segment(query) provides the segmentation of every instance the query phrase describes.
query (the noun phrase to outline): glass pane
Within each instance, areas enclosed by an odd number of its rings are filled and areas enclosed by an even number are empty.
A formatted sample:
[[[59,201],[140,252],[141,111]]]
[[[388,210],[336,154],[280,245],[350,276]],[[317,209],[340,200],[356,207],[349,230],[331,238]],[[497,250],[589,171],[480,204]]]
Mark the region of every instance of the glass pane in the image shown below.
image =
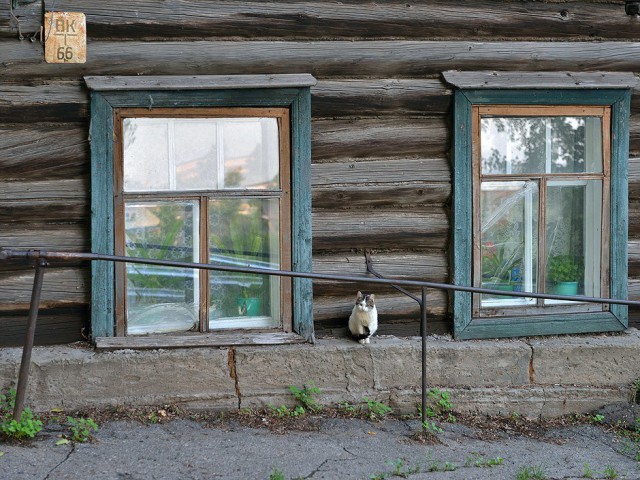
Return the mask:
[[[215,189],[218,185],[217,144],[217,121],[209,119],[175,119],[173,132],[175,159],[175,190],[196,190]]]
[[[157,119],[125,118],[123,130],[124,168],[124,191],[168,190],[169,186],[170,171],[169,166],[169,153],[167,140],[168,134],[168,126],[165,119]]]
[[[515,291],[536,292],[538,227],[538,186],[535,181],[518,182],[483,182],[481,186],[481,267],[482,287],[506,291]],[[481,295],[481,307],[516,305],[534,303],[529,299],[503,296]]]
[[[279,142],[277,118],[126,118],[124,122],[124,192],[140,191],[211,190],[227,188],[274,189],[279,187]]]
[[[209,204],[210,252],[210,262],[214,264],[257,267],[280,269],[280,224],[279,199],[234,198],[211,200]],[[275,276],[226,272],[211,272],[210,283],[210,322],[208,326],[212,329],[227,328],[274,327],[280,325],[280,279]]]
[[[483,174],[573,173],[602,173],[602,123],[600,117],[482,117],[481,122],[481,161]]]
[[[244,188],[273,189],[279,187],[279,148],[277,119],[273,118],[256,118],[252,119],[223,119],[224,159],[224,188]]]
[[[155,332],[186,331],[198,325],[199,299],[198,270],[138,264],[126,264],[127,295],[127,334],[142,334]],[[125,255],[130,256],[177,261],[192,262],[198,260],[198,222],[199,216],[197,203],[193,201],[179,202],[127,203],[125,207]]]
[[[579,295],[600,296],[602,183],[599,179],[584,181],[560,181],[548,182],[547,192],[546,233],[546,292],[564,295]],[[551,300],[545,303],[556,303]]]

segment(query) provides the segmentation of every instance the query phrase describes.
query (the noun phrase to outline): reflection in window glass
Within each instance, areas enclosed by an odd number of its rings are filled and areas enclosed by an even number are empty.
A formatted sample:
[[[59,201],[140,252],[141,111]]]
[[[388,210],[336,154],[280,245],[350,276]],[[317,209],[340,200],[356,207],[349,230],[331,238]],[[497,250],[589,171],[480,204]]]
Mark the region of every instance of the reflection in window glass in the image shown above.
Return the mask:
[[[127,334],[138,334],[188,330],[198,324],[199,292],[197,270],[139,264],[126,264],[127,296]],[[125,205],[125,252],[127,256],[166,260],[192,262],[198,260],[198,205],[194,200],[185,202],[161,202],[129,203]]]
[[[547,188],[546,243],[546,291],[562,295],[579,295],[600,296],[600,264],[602,185],[601,180],[584,180],[582,181],[550,181]]]
[[[538,213],[538,185],[535,181],[518,182],[483,182],[481,192],[481,267],[482,287],[507,291],[515,291],[536,292],[537,273]],[[532,303],[530,299],[503,296],[481,295],[482,306],[493,306],[518,305]]]
[[[481,153],[482,173],[486,175],[491,174],[569,173],[602,173],[602,126],[600,117],[482,117],[481,122]]]
[[[209,203],[210,245],[210,263],[232,266],[255,267],[280,269],[279,199],[275,198],[235,198],[213,200]],[[279,325],[280,319],[280,280],[277,276],[224,272],[212,272],[210,282],[210,328],[271,327]]]

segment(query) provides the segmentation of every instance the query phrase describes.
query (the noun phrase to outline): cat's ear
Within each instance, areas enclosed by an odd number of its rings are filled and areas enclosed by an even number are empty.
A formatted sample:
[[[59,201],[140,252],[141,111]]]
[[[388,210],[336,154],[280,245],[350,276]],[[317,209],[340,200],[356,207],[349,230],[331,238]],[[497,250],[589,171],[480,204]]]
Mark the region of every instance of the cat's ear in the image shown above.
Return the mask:
[[[370,294],[369,297],[371,301],[374,301],[375,299],[375,294]]]
[[[357,298],[362,298],[362,296],[363,296],[361,291],[358,291],[357,294]]]

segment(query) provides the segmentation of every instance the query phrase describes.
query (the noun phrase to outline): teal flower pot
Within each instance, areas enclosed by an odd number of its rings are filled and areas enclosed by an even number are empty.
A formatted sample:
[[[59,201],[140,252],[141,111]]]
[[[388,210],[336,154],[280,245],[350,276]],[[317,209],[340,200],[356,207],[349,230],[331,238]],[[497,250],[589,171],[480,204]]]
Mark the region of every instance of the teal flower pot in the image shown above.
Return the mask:
[[[578,291],[578,284],[577,280],[572,282],[555,282],[553,289],[553,293],[560,295],[566,295],[568,296],[577,295]]]

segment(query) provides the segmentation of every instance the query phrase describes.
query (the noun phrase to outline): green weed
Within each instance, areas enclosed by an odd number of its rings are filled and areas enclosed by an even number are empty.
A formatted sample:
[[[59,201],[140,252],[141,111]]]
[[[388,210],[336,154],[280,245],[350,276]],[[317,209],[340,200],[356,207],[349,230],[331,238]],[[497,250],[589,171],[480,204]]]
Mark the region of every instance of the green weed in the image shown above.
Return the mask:
[[[370,480],[384,480],[390,477],[395,477],[408,478],[410,475],[415,474],[420,472],[420,468],[417,464],[413,467],[405,467],[405,461],[402,459],[398,459],[394,461],[387,461],[386,463],[392,467],[393,467],[393,470],[369,476]]]
[[[269,480],[285,480],[284,472],[283,472],[276,467],[274,467],[272,472],[269,477]]]
[[[68,416],[67,420],[70,425],[71,436],[70,441],[83,443],[91,439],[92,435],[91,432],[97,432],[99,428],[95,421],[91,418],[75,418]]]
[[[365,415],[372,420],[380,419],[393,411],[390,407],[385,404],[381,402],[364,397],[363,400],[366,404],[364,407],[365,411]]]
[[[585,463],[584,466],[584,472],[583,477],[588,479],[592,479],[594,474],[593,473],[589,465]]]
[[[423,430],[432,434],[435,435],[443,432],[443,429],[437,425],[434,421],[426,420],[425,419],[422,423]]]
[[[591,415],[588,417],[591,423],[598,424],[602,423],[603,422],[605,418],[604,415],[598,414],[593,414],[595,415]]]
[[[293,385],[289,387],[290,391],[294,395],[296,399],[302,406],[305,409],[312,412],[320,412],[323,407],[319,404],[317,402],[314,396],[320,393],[320,389],[312,383],[308,386],[304,384],[301,389]]]
[[[618,473],[612,466],[608,465],[609,466],[606,466],[603,473],[605,477],[604,478],[608,480],[615,480],[619,478],[619,474]]]
[[[528,466],[522,466],[517,472],[516,476],[516,480],[546,480],[546,474],[542,468],[543,467],[535,466],[532,467]]]
[[[13,412],[15,405],[16,390],[10,389],[7,395],[0,395],[0,433],[5,437],[20,440],[30,438],[34,438],[37,433],[42,429],[42,423],[38,417],[34,415],[32,411],[27,407],[24,408],[18,422],[13,419]]]

